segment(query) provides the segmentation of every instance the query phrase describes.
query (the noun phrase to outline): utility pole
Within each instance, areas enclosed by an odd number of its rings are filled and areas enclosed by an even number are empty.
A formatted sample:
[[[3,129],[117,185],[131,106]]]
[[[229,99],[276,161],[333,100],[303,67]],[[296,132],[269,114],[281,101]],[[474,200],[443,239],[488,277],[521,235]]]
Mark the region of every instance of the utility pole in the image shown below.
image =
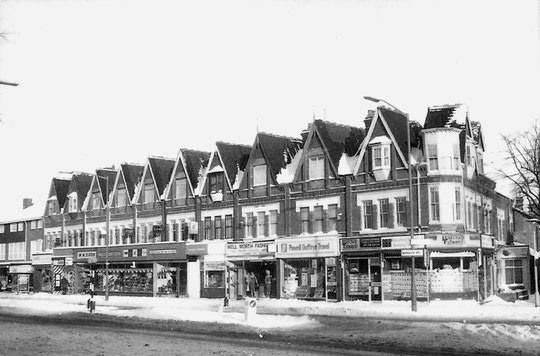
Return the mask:
[[[540,298],[538,278],[538,265],[537,254],[538,246],[537,239],[538,233],[537,228],[538,230],[538,225],[537,225],[540,221],[539,219],[530,219],[529,221],[533,224],[534,228],[533,233],[533,244],[534,254],[535,254],[533,259],[534,261],[534,268],[535,290],[535,307],[538,307],[540,304]]]
[[[407,144],[408,170],[409,192],[409,207],[410,215],[409,213],[410,224],[410,235],[411,243],[414,238],[413,200],[412,199],[413,192],[412,189],[413,188],[412,181],[411,152],[410,131],[410,127],[409,116],[410,115],[406,114],[407,134]],[[411,258],[411,262],[412,266],[411,271],[411,310],[416,313],[417,310],[417,297],[416,292],[415,269],[415,259],[414,254]]]
[[[106,182],[106,195],[107,199],[105,207],[106,207],[106,234],[105,257],[105,301],[109,301],[109,288],[108,284],[109,268],[109,249],[110,227],[110,207],[109,194],[108,190],[109,182],[108,176],[105,176]],[[101,176],[96,176],[99,177]]]

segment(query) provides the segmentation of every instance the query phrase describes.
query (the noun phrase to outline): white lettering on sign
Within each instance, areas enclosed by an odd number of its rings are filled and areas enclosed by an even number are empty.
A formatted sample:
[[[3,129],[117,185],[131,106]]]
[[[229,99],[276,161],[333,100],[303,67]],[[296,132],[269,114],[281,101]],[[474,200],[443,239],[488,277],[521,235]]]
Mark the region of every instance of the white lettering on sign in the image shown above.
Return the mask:
[[[413,249],[409,250],[401,250],[401,256],[404,257],[422,257],[423,255],[423,250],[419,249]]]
[[[96,257],[96,251],[86,251],[82,252],[77,252],[77,258],[79,259],[83,259],[87,258]]]
[[[171,249],[167,250],[151,250],[148,252],[152,255],[157,254],[175,254],[177,250],[175,249]]]
[[[443,234],[442,237],[444,244],[449,245],[462,245],[464,242],[464,235],[460,234]]]

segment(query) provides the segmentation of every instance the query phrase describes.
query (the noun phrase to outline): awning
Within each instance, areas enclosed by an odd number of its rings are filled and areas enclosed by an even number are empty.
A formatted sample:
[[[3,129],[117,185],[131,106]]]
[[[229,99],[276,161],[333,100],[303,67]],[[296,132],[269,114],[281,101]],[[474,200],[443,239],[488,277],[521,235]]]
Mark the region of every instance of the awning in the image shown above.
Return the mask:
[[[434,252],[430,252],[430,257],[435,258],[442,258],[461,257],[476,257],[476,253],[470,251],[454,252],[444,252],[432,251]]]

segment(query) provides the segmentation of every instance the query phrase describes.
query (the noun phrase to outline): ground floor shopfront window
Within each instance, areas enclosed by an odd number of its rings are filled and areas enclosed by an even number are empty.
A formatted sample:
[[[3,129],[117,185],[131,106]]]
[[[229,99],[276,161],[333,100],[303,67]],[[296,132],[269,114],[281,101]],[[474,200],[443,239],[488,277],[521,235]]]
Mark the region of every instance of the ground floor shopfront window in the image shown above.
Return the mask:
[[[152,264],[138,263],[135,268],[125,264],[111,264],[108,273],[108,286],[109,292],[117,292],[135,294],[142,293],[140,294],[152,293],[153,283],[153,268]],[[95,276],[95,283],[94,285],[95,291],[104,292],[105,290],[105,281],[106,271],[104,266],[100,266],[96,269]]]
[[[311,299],[326,299],[325,266],[325,258],[313,258],[311,259],[289,259],[283,260],[284,264],[282,287],[282,298]]]

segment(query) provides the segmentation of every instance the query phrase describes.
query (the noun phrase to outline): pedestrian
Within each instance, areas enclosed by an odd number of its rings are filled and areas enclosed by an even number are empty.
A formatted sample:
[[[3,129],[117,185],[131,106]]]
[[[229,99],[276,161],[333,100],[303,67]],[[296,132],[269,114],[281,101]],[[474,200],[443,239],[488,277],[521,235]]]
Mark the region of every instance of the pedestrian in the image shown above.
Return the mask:
[[[69,283],[66,277],[64,276],[63,276],[60,283],[61,288],[63,296],[64,295],[66,295],[68,290],[68,285]]]
[[[256,295],[256,291],[258,287],[258,281],[253,271],[249,275],[248,285],[249,287],[249,292],[251,297],[255,297]]]
[[[272,278],[271,274],[269,270],[266,270],[266,273],[264,281],[265,285],[265,293],[267,298],[270,298],[271,286],[272,282]]]

